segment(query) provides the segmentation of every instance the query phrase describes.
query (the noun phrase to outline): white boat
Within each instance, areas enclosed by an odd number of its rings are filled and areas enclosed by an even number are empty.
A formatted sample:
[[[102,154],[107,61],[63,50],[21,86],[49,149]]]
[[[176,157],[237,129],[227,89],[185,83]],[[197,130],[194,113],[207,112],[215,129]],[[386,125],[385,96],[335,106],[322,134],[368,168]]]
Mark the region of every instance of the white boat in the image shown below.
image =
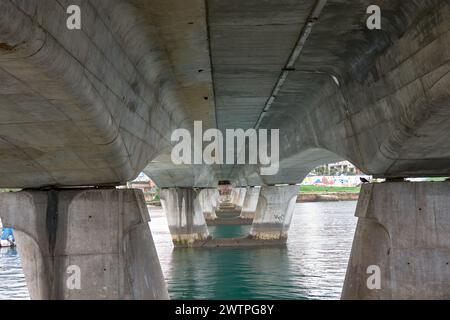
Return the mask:
[[[14,247],[15,245],[15,243],[11,241],[7,240],[0,240],[0,247]]]
[[[9,228],[3,228],[3,225],[0,218],[0,238],[4,238],[2,239],[0,239],[0,247],[14,247],[15,245],[15,241],[12,231],[13,233],[13,230]],[[4,235],[4,231],[7,231],[6,235]]]

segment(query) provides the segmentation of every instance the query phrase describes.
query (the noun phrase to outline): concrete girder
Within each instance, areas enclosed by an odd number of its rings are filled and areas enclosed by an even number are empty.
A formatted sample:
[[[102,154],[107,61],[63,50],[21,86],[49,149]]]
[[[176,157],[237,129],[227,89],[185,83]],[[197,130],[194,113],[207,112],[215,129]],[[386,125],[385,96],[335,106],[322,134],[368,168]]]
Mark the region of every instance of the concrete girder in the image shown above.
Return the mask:
[[[82,30],[68,30],[65,25],[68,16],[61,4],[54,0],[2,1],[0,5],[0,37],[2,44],[0,51],[0,78],[3,85],[0,91],[0,102],[3,112],[0,125],[2,157],[0,161],[0,169],[4,171],[0,178],[0,185],[8,187],[37,187],[51,185],[87,185],[120,184],[132,179],[162,150],[170,145],[170,134],[173,129],[190,125],[175,88],[163,50],[158,47],[157,33],[148,20],[138,18],[140,12],[126,1],[78,1],[83,13]]]
[[[0,81],[0,103],[3,111],[0,124],[0,149],[4,155],[0,161],[0,187],[38,187],[52,185],[116,185],[132,179],[147,165],[146,172],[164,187],[184,186],[213,187],[217,180],[230,180],[235,186],[299,183],[314,166],[346,158],[367,173],[382,177],[447,175],[449,171],[449,48],[449,3],[441,0],[408,1],[394,0],[382,4],[383,24],[382,30],[368,31],[365,24],[365,11],[372,1],[331,0],[325,1],[265,1],[211,0],[206,8],[204,1],[122,0],[77,1],[83,12],[82,30],[68,30],[65,26],[67,15],[63,2],[52,0],[2,1],[0,13]],[[261,176],[258,165],[217,165],[207,169],[179,168],[167,160],[171,147],[170,135],[175,128],[191,128],[193,120],[203,120],[204,127],[280,129],[280,172],[273,176]],[[308,37],[304,39],[305,32],[318,7],[320,12]],[[302,46],[298,56],[292,52],[300,39]],[[151,162],[161,156],[164,162]],[[267,115],[259,122],[262,110]],[[270,98],[276,86],[276,97]]]
[[[381,177],[416,176],[446,176],[450,171],[449,136],[450,120],[448,109],[450,103],[449,86],[450,55],[449,24],[450,4],[436,0],[417,3],[406,3],[400,4],[413,7],[404,18],[402,26],[404,33],[399,35],[386,28],[384,36],[392,38],[389,43],[379,42],[385,47],[383,52],[373,51],[376,55],[359,62],[351,73],[340,73],[338,83],[329,75],[338,75],[339,70],[325,72],[301,71],[292,73],[285,83],[286,91],[281,90],[280,96],[273,104],[272,110],[262,123],[264,128],[280,128],[280,172],[273,176],[259,176],[257,168],[240,166],[234,173],[233,179],[239,179],[240,185],[249,184],[263,185],[267,184],[298,183],[311,170],[318,165],[344,159],[349,160],[366,173]],[[303,54],[295,69],[303,68],[305,63],[311,60],[315,49],[326,36],[325,28],[316,35],[311,36]],[[325,7],[324,12],[331,17],[332,13]]]

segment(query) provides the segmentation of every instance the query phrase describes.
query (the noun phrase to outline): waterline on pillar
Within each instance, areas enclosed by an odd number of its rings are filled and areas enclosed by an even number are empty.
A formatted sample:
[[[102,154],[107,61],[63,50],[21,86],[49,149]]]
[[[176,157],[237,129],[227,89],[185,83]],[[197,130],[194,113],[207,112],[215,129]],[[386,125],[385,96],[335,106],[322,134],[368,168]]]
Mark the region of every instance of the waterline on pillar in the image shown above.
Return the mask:
[[[288,230],[281,227],[281,229],[279,224],[273,223],[259,223],[252,226],[251,234],[253,239],[260,240],[282,240],[287,241],[288,235]]]
[[[161,190],[161,202],[169,225],[169,229],[171,233],[173,244],[178,247],[188,246],[192,246],[197,242],[206,240],[209,238],[209,234],[202,208],[201,201],[201,191],[194,188],[169,188]]]
[[[177,247],[193,246],[196,242],[200,241],[201,242],[210,239],[209,233],[205,232],[203,227],[199,228],[200,229],[198,232],[188,233],[184,233],[183,235],[184,229],[180,229],[173,227],[169,227],[169,229],[171,233],[171,237],[174,245]]]
[[[295,185],[291,185],[289,186],[265,186],[261,187],[260,193],[255,216],[250,234],[255,240],[286,240],[292,217],[293,212],[298,194],[299,187]]]
[[[48,191],[30,190],[0,194],[0,212],[4,225],[16,229],[17,243],[31,299],[167,299],[168,295],[149,225],[149,218],[142,191],[130,189],[60,189]]]

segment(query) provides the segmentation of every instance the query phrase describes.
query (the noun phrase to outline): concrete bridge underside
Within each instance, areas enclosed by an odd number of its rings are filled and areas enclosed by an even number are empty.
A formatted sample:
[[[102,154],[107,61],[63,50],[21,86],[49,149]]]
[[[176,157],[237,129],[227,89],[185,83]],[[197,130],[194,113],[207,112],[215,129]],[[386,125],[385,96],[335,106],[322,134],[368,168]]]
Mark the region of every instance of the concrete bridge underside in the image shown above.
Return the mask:
[[[151,267],[153,252],[141,260],[137,259],[135,244],[149,233],[141,227],[148,219],[141,209],[141,197],[108,189],[134,179],[143,169],[161,188],[168,188],[167,197],[196,204],[197,194],[190,189],[216,187],[219,180],[227,180],[240,187],[260,185],[265,209],[289,211],[293,190],[273,187],[278,184],[296,185],[316,166],[346,158],[368,174],[388,178],[427,176],[448,176],[450,171],[450,5],[448,1],[434,0],[390,1],[352,0],[246,0],[2,0],[0,6],[0,187],[29,189],[24,196],[2,196],[3,215],[17,229],[29,235],[25,251],[41,258],[40,270],[33,271],[45,286],[36,290],[36,297],[64,298],[97,296],[107,298],[164,298],[161,271],[156,269],[156,280],[144,288],[126,287],[127,279],[150,276],[138,267],[142,263]],[[193,131],[193,120],[202,120],[204,129],[280,129],[280,170],[276,175],[262,176],[258,165],[174,165],[170,159],[172,131],[181,127]],[[59,247],[54,242],[72,232],[77,233],[85,222],[102,229],[103,219],[91,221],[91,213],[83,221],[69,219],[75,211],[91,212],[90,201],[114,203],[119,210],[109,218],[123,226],[120,239],[111,238],[116,232],[106,228],[104,251],[122,258],[108,262],[129,265],[128,272],[118,267],[103,279],[121,278],[122,284],[106,293],[91,292],[74,297],[58,284],[48,282],[63,275],[61,256],[81,255],[81,248]],[[383,220],[391,240],[398,231],[398,221],[381,219],[374,207],[391,188],[370,190],[358,210],[361,219]],[[428,210],[438,216],[445,211],[446,188],[429,186],[415,190],[417,203],[435,203]],[[354,279],[348,279],[345,297],[402,297],[402,290],[374,296],[360,288]],[[368,30],[366,8],[374,2],[382,7],[382,30]],[[81,6],[82,30],[68,30],[66,7],[75,4]],[[363,273],[362,265],[372,258],[352,253],[355,274]],[[85,266],[104,269],[100,258],[91,258]],[[445,297],[450,287],[440,283],[436,296]],[[378,234],[362,223],[358,235]],[[447,258],[448,248],[435,254],[439,264]],[[43,227],[49,235],[47,240],[33,237]],[[441,231],[430,225],[424,232],[442,236]],[[14,212],[25,199],[27,213]],[[128,221],[122,216],[123,208],[133,211]],[[396,212],[398,204],[394,201],[385,207]],[[84,188],[79,194],[61,188]],[[404,249],[402,239],[390,246]],[[25,226],[28,220],[15,217],[27,215],[33,224]],[[426,246],[444,245],[428,239]],[[178,207],[180,212],[191,212],[195,209]],[[396,278],[411,284],[410,277]],[[416,297],[433,295],[420,291]],[[399,194],[408,193],[406,184]],[[63,218],[53,217],[61,210]],[[434,273],[442,275],[444,271],[438,268]],[[428,190],[437,191],[434,197]]]

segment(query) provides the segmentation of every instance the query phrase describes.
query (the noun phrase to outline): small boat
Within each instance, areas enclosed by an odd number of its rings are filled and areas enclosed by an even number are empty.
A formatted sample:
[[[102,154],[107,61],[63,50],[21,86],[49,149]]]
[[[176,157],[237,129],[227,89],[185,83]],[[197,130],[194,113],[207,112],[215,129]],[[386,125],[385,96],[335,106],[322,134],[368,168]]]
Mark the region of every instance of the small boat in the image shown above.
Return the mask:
[[[15,241],[12,228],[3,228],[2,230],[0,242],[0,247],[14,247],[15,245]]]

